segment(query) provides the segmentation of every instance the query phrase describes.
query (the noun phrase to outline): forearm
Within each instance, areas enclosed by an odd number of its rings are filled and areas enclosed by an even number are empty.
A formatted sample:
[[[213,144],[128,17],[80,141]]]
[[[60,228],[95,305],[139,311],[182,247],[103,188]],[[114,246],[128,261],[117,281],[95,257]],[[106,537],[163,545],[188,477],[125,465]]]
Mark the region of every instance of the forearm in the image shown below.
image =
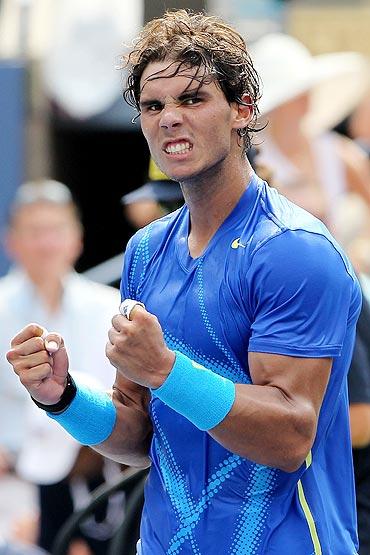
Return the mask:
[[[310,405],[302,403],[298,406],[293,403],[276,387],[266,386],[237,384],[235,401],[230,411],[224,420],[217,426],[209,431],[210,435],[227,449],[235,453],[261,464],[282,469],[288,472],[295,471],[304,461],[308,454],[314,440],[316,429],[316,414]]]
[[[150,396],[148,389],[123,378],[118,375],[112,392],[105,392],[70,379],[63,395],[58,405],[49,408],[42,406],[51,418],[55,420],[73,437],[83,445],[88,445],[98,452],[121,463],[137,466],[148,466],[148,453],[152,430],[148,412],[148,407]],[[61,409],[60,405],[68,401],[68,407]],[[71,393],[66,393],[69,386]]]
[[[112,399],[116,409],[116,420],[114,428],[110,436],[103,442],[93,446],[94,449],[105,456],[118,462],[132,466],[145,467],[149,466],[150,462],[148,455],[152,436],[152,428],[150,420],[146,411],[138,409],[125,394],[115,387],[113,391]]]
[[[250,359],[254,384],[237,384],[195,363],[177,351],[175,363],[165,382],[152,393],[178,413],[183,415],[201,430],[208,432],[212,437],[230,451],[264,465],[276,467],[288,472],[293,472],[303,463],[312,446],[316,432],[317,420],[331,367],[331,359],[296,359],[292,357],[277,355],[267,357],[259,354],[253,354]]]

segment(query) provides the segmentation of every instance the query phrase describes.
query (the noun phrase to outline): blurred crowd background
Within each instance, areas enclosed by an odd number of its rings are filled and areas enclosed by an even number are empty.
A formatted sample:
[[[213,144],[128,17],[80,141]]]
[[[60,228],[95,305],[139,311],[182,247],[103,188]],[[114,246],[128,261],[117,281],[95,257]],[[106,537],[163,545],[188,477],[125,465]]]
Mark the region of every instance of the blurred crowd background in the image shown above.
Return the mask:
[[[370,300],[370,0],[0,0],[0,374],[0,553],[21,553],[32,553],[31,546],[37,544],[50,552],[60,522],[89,499],[91,489],[123,471],[79,449],[63,436],[53,435],[34,412],[14,379],[4,357],[8,343],[18,325],[43,318],[46,325],[64,329],[72,344],[79,332],[99,320],[91,366],[85,368],[89,355],[75,350],[75,367],[106,386],[113,381],[113,370],[103,369],[104,333],[119,302],[117,287],[126,243],[137,228],[182,204],[181,189],[158,170],[151,159],[134,110],[123,102],[122,92],[125,75],[120,56],[146,22],[172,8],[187,8],[219,15],[236,27],[246,39],[262,79],[261,132],[257,133],[249,156],[257,171],[286,196],[324,220],[349,255],[361,280],[365,300]],[[370,326],[364,319],[360,352],[361,380],[353,374],[351,420],[356,463],[368,493],[363,504],[370,508]],[[108,541],[125,507],[120,496],[93,522],[88,523],[70,548],[70,555],[106,554]],[[61,498],[65,509],[54,523],[42,519]],[[363,554],[370,553],[370,515],[364,522]],[[95,303],[87,323],[82,320],[89,310],[89,302]],[[42,527],[54,532],[46,539]]]

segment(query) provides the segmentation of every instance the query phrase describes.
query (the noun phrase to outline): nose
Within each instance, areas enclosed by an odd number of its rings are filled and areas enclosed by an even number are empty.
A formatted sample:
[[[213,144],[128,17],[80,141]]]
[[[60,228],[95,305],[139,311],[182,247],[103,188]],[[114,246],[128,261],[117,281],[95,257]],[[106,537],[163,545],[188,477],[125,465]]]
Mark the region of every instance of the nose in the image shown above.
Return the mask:
[[[160,124],[161,128],[167,129],[171,129],[178,126],[182,124],[182,116],[180,107],[174,103],[166,104],[162,109],[161,113]]]

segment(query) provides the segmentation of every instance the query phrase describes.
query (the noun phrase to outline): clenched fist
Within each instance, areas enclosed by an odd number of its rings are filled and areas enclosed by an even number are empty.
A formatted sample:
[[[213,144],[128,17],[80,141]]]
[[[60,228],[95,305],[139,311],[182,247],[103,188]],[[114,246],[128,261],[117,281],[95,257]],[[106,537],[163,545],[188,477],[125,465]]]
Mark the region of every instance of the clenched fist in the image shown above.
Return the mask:
[[[161,327],[157,318],[141,306],[137,305],[131,311],[130,320],[120,314],[114,316],[112,320],[112,327],[108,332],[109,341],[106,347],[106,353],[111,363],[123,376],[140,385],[154,389],[162,385],[171,370],[175,360],[175,353],[166,347]]]
[[[6,356],[20,380],[33,398],[39,402],[48,405],[53,405],[59,401],[66,386],[69,363],[67,354],[62,337],[56,333],[46,333],[43,327],[34,323],[28,325],[17,334],[11,341],[11,349]]]

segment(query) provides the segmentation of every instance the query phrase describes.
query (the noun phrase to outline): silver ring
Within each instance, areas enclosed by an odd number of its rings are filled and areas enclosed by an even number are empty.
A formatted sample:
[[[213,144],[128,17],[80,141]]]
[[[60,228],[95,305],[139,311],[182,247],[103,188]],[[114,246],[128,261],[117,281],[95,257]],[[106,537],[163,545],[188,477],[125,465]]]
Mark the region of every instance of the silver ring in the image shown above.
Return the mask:
[[[119,311],[123,316],[129,320],[131,320],[130,315],[135,306],[140,306],[144,308],[145,308],[145,305],[141,302],[131,299],[126,299],[120,303]]]

